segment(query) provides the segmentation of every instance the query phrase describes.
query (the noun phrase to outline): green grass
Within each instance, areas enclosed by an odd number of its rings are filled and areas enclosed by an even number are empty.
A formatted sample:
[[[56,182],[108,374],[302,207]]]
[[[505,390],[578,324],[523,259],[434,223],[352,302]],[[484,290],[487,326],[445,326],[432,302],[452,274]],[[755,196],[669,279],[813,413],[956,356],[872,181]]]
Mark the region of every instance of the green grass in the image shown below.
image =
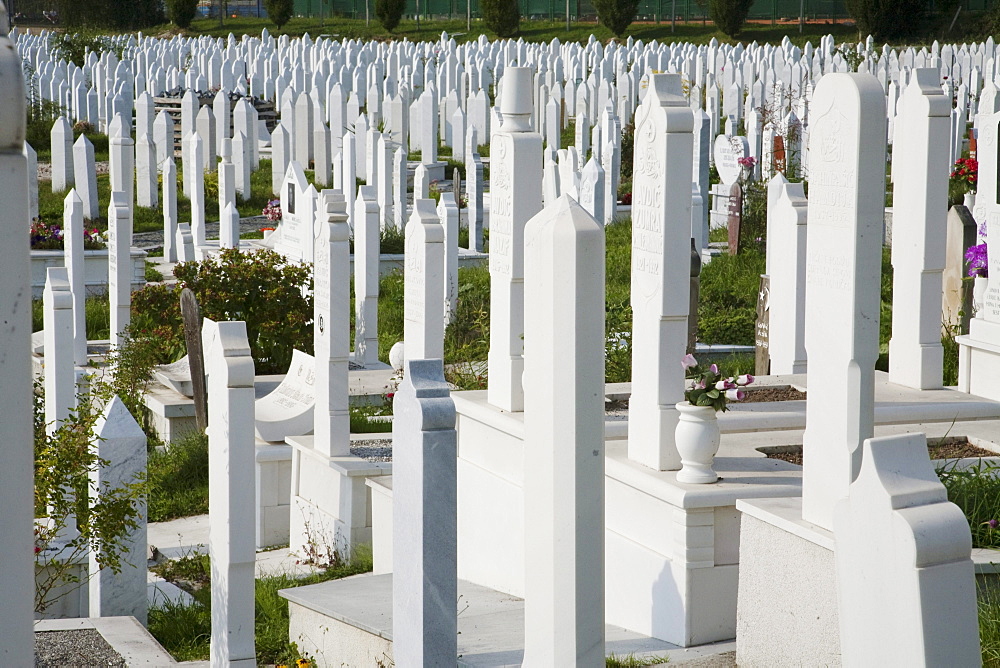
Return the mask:
[[[392,415],[392,403],[381,406],[350,406],[350,433],[388,433],[392,431],[392,422],[388,421],[382,421],[370,420],[369,417]]]
[[[242,17],[225,19],[221,28],[217,19],[197,19],[184,33],[190,36],[208,35],[225,38],[229,33],[258,35],[265,27],[273,35],[300,36],[307,32],[314,37],[324,34],[343,38],[380,39],[408,39],[412,41],[437,41],[442,31],[448,32],[459,43],[478,39],[481,33],[492,39],[496,36],[486,29],[482,21],[476,18],[467,32],[465,18],[454,20],[420,20],[419,28],[414,20],[403,20],[392,34],[387,33],[375,19],[366,27],[364,19],[295,17],[279,30],[267,19]],[[786,36],[800,47],[809,39],[815,44],[820,36],[834,34],[838,41],[857,40],[859,34],[855,28],[841,24],[807,24],[803,33],[799,34],[797,25],[754,24],[746,25],[739,41],[778,44]],[[529,42],[550,42],[554,37],[565,43],[571,41],[586,43],[591,34],[604,43],[613,37],[611,31],[595,22],[574,22],[567,32],[565,20],[532,20],[522,17],[519,37]],[[736,43],[707,22],[678,23],[672,34],[670,22],[661,23],[633,23],[625,35],[648,41],[655,39],[668,42],[681,41],[704,45],[714,38],[723,43]],[[152,35],[178,31],[171,23],[146,29],[143,34]]]
[[[177,577],[195,580],[202,585],[191,593],[196,601],[190,605],[165,603],[149,609],[148,629],[161,645],[179,661],[209,659],[211,626],[211,611],[210,588],[206,585],[210,576],[207,555],[186,557],[187,563],[160,569],[166,578]],[[277,594],[282,589],[313,584],[371,571],[372,561],[370,547],[363,546],[355,551],[350,561],[333,568],[298,579],[283,575],[265,577],[256,580],[255,595],[255,641],[258,665],[281,663],[290,664],[301,656],[288,637],[288,603]]]
[[[269,200],[273,198],[271,191],[271,160],[261,160],[259,170],[251,172],[251,197],[245,201],[237,201],[237,207],[241,217],[258,216]],[[63,217],[64,200],[68,193],[51,193],[51,181],[39,181],[39,217],[48,222],[61,222]],[[157,208],[135,206],[133,210],[133,232],[159,231],[163,226],[162,200]],[[106,214],[110,200],[110,178],[108,174],[97,175],[99,218],[92,223],[101,230],[107,230]],[[178,222],[191,222],[191,202],[183,193],[183,178],[181,164],[178,159],[177,166],[178,189],[177,187]],[[219,217],[217,190],[210,194],[206,188],[205,211],[206,221],[217,221]],[[311,171],[306,176],[311,182]]]
[[[984,668],[1000,668],[1000,587],[995,585],[987,586],[979,584],[978,589],[978,615],[982,660]]]
[[[1000,528],[995,529],[986,524],[991,520],[1000,520],[1000,467],[982,461],[968,468],[959,468],[953,461],[938,470],[938,475],[947,490],[949,500],[961,508],[969,522],[972,535],[973,546],[979,548],[1000,548]]]
[[[150,522],[160,522],[182,517],[208,513],[208,442],[205,434],[190,434],[171,443],[163,450],[155,449],[150,451],[148,461],[149,496],[148,501],[148,517]]]
[[[95,340],[108,339],[110,334],[110,319],[108,298],[105,296],[87,297],[84,302],[85,318],[85,326],[88,340]],[[44,311],[43,300],[35,298],[32,302],[32,332],[43,330]]]

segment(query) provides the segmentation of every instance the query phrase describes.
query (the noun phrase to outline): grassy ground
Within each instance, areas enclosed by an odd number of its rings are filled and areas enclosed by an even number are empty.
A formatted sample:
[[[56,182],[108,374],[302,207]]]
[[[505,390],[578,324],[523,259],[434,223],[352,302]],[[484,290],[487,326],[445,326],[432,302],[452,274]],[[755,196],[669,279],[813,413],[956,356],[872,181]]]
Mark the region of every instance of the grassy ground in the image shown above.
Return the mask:
[[[460,42],[477,40],[481,34],[495,40],[496,35],[487,30],[481,20],[473,20],[469,31],[465,20],[421,20],[418,26],[414,20],[403,20],[391,35],[373,18],[368,26],[364,19],[330,18],[323,19],[295,17],[279,30],[267,19],[242,17],[225,19],[221,28],[217,19],[197,19],[187,31],[180,31],[171,23],[143,30],[146,35],[163,35],[181,32],[190,36],[226,37],[231,33],[257,35],[265,28],[273,35],[300,36],[307,33],[314,37],[328,35],[340,38],[387,40],[433,41],[439,39],[442,32],[446,32]],[[806,25],[803,33],[799,34],[797,25],[747,24],[739,41],[777,44],[787,35],[792,42],[801,45],[810,39],[814,44],[822,35],[833,34],[840,41],[857,40],[858,33],[854,27],[842,24],[814,23]],[[557,37],[562,42],[574,41],[586,43],[591,34],[604,43],[614,37],[610,30],[594,22],[574,22],[568,32],[564,21],[534,20],[522,18],[519,37],[529,42],[548,42]],[[683,41],[699,44],[707,43],[714,38],[720,42],[735,43],[708,22],[678,23],[672,33],[670,22],[662,23],[633,23],[625,34],[636,39],[668,41]]]
[[[190,605],[164,603],[150,609],[148,629],[164,648],[180,661],[209,659],[209,641],[211,632],[210,567],[208,555],[194,555],[157,569],[166,580],[186,580],[196,601]],[[255,641],[258,665],[279,664],[293,664],[301,655],[288,637],[288,604],[277,592],[282,589],[312,584],[371,571],[372,565],[370,548],[357,550],[350,561],[341,563],[313,575],[298,579],[287,576],[273,576],[257,579],[255,591]]]

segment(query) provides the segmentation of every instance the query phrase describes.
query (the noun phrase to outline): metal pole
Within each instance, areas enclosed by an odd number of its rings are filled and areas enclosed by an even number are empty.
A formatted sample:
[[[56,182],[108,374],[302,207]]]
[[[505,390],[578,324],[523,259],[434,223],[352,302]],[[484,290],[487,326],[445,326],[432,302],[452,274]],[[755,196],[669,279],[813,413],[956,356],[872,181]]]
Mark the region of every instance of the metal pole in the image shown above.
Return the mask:
[[[416,25],[418,31],[420,27],[420,0],[416,0]]]
[[[671,0],[671,32],[674,33],[676,24],[676,0]]]
[[[800,14],[799,31],[801,35],[804,30],[804,8],[805,0],[800,0]]]
[[[566,31],[569,32],[570,30],[570,0],[566,0],[565,21],[566,19]]]
[[[471,31],[471,0],[467,0],[467,32]]]

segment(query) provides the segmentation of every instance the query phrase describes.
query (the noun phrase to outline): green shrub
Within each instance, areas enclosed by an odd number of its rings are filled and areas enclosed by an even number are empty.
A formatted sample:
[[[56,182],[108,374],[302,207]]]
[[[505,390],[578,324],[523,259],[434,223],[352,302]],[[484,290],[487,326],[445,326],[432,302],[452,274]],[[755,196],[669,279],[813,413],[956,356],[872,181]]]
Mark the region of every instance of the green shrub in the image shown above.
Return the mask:
[[[293,14],[294,6],[293,0],[264,0],[264,6],[268,16],[275,25],[279,29],[287,23]]]
[[[845,0],[845,6],[850,15],[854,18],[861,38],[871,34],[877,44],[896,41],[915,36],[923,29],[926,18],[927,3],[922,0]]]
[[[245,253],[234,249],[225,249],[217,257],[201,262],[178,263],[174,270],[178,286],[149,285],[133,294],[132,336],[155,338],[164,350],[161,361],[176,359],[185,349],[179,303],[179,290],[187,286],[196,294],[202,316],[218,321],[239,320],[246,322],[248,338],[258,374],[284,373],[290,364],[293,348],[312,354],[312,279],[309,264],[288,264],[284,258],[270,249]]]
[[[520,12],[518,0],[481,0],[480,9],[483,21],[487,29],[493,32],[498,38],[507,38],[516,36],[519,32]]]
[[[404,12],[406,3],[405,0],[375,0],[375,13],[378,20],[387,32],[391,33],[398,25]]]
[[[732,38],[736,38],[741,31],[754,0],[709,0],[709,15],[720,31]]]
[[[980,462],[967,468],[959,468],[956,461],[952,461],[936,471],[948,494],[948,500],[956,504],[964,513],[969,523],[974,548],[1000,548],[1000,527],[994,528],[989,522],[1000,520],[1000,466],[989,463]]]
[[[623,35],[635,18],[639,0],[594,0],[593,5],[597,13],[600,23],[606,27],[620,39]]]
[[[198,2],[195,0],[166,0],[167,13],[170,20],[180,28],[185,29],[190,27],[192,21],[196,15]]]

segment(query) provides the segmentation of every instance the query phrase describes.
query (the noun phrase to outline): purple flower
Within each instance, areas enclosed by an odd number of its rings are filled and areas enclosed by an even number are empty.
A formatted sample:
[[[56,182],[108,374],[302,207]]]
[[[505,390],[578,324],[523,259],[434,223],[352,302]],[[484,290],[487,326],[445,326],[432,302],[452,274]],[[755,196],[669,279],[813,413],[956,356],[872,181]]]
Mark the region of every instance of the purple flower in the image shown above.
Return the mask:
[[[965,253],[965,259],[968,264],[968,276],[973,277],[988,277],[988,252],[987,245],[985,242],[977,245],[970,246]]]
[[[1000,520],[996,519],[991,519],[986,522],[982,523],[987,526],[991,529],[997,529],[1000,525]]]
[[[686,354],[681,361],[682,367],[686,370],[695,367],[698,363],[695,357],[691,354]]]
[[[741,375],[737,378],[736,383],[737,385],[744,386],[754,383],[754,376],[749,374],[744,374],[746,375]]]
[[[716,364],[712,364],[709,369],[712,373],[717,375],[719,372],[718,368]]]
[[[744,391],[737,389],[730,389],[726,391],[726,399],[733,401],[742,401],[746,395]]]

